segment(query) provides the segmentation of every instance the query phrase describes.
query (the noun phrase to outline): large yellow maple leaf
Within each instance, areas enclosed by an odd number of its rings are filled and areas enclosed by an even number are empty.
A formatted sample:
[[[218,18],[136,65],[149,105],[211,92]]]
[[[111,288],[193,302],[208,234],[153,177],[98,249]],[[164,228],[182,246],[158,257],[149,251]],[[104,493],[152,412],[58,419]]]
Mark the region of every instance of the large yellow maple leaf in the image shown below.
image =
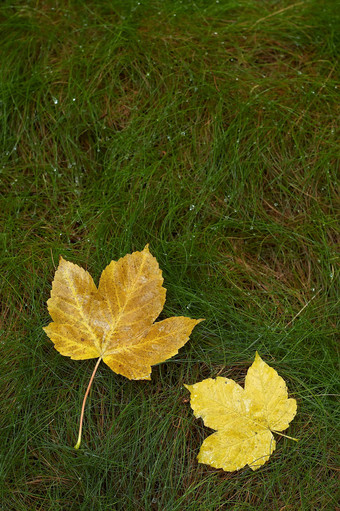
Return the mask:
[[[256,353],[255,361],[249,369],[245,381],[244,389],[233,380],[221,376],[214,379],[207,379],[193,385],[184,385],[191,392],[191,406],[197,418],[202,418],[206,426],[217,431],[205,439],[201,447],[198,457],[199,462],[217,468],[221,468],[226,471],[236,471],[248,464],[252,470],[256,470],[267,461],[277,445],[272,433],[286,430],[296,414],[297,405],[296,400],[288,397],[287,388],[284,380],[279,376],[277,372],[263,361],[260,356]]]
[[[151,255],[147,245],[143,251],[129,254],[117,261],[112,261],[103,271],[97,288],[90,274],[79,266],[61,258],[52,285],[51,296],[47,303],[49,313],[53,320],[44,330],[61,354],[76,360],[99,358],[94,373],[102,359],[114,372],[135,380],[143,379],[150,380],[151,366],[167,360],[178,353],[178,349],[186,343],[194,326],[201,321],[185,317],[173,317],[154,323],[162,310],[165,302],[166,289],[162,286],[163,282],[162,272],[155,257]]]

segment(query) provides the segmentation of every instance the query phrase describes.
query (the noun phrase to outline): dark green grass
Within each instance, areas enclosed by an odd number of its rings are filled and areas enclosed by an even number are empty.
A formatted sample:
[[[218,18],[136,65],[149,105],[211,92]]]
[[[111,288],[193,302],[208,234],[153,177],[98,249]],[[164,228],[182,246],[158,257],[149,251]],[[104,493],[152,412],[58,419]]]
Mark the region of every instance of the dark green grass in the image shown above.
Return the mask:
[[[337,427],[338,357],[336,348],[337,308],[337,237],[336,194],[339,148],[337,144],[339,17],[334,2],[176,1],[59,1],[1,2],[1,104],[0,161],[2,231],[0,235],[2,314],[1,320],[0,507],[3,511],[154,510],[178,511],[257,510],[335,510],[337,501]],[[100,365],[86,408],[82,448],[74,451],[82,399],[95,361],[73,361],[57,353],[41,328],[51,321],[45,308],[59,255],[88,269],[97,281],[105,265],[131,251],[142,249],[148,242],[163,271],[168,300],[161,318],[179,314],[205,318],[175,358],[153,369],[151,382],[131,382]],[[286,433],[301,440],[297,443],[281,437],[269,462],[254,473],[248,468],[230,474],[196,463],[201,442],[212,432],[193,416],[183,384],[222,374],[242,384],[256,351],[287,380],[290,395],[298,400],[298,414]]]

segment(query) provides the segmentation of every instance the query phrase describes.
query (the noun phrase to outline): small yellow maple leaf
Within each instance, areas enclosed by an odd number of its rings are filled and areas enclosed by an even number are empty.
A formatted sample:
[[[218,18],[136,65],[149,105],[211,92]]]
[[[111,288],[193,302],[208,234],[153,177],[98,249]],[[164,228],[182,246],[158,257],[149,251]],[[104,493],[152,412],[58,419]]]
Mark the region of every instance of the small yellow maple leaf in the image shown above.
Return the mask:
[[[151,366],[167,360],[178,353],[178,349],[186,343],[194,326],[201,321],[185,317],[173,317],[154,323],[164,306],[166,290],[163,286],[163,277],[156,258],[151,255],[147,245],[143,251],[129,254],[117,261],[112,261],[103,271],[97,288],[90,274],[79,266],[61,258],[52,285],[51,296],[47,303],[49,313],[53,320],[44,330],[61,354],[76,360],[99,358],[90,382],[101,360],[117,373],[134,380],[145,379],[150,380]]]
[[[271,432],[280,432],[286,430],[296,414],[297,405],[296,400],[288,397],[287,388],[285,382],[276,371],[264,362],[256,352],[255,361],[248,370],[244,389],[233,380],[221,376],[214,379],[207,379],[193,385],[184,385],[191,392],[191,406],[197,418],[202,418],[206,426],[217,431],[204,440],[198,456],[199,463],[208,464],[213,467],[222,469],[226,471],[236,471],[248,464],[252,470],[256,470],[267,461],[277,445]]]

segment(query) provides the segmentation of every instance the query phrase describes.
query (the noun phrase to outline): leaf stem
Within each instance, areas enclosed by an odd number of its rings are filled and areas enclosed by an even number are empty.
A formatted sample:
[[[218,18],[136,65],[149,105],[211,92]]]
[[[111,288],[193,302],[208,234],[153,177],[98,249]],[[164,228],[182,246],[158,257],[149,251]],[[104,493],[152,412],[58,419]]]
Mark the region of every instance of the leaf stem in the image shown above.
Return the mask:
[[[90,389],[95,375],[100,362],[103,358],[101,356],[98,360],[94,369],[87,388],[83,401],[80,419],[80,423],[79,430],[78,439],[76,444],[74,447],[75,449],[79,449],[81,442],[82,428],[83,420],[85,405],[87,398]]]
[[[271,430],[275,433],[287,438],[297,442],[300,440],[289,436],[277,431],[273,430]]]

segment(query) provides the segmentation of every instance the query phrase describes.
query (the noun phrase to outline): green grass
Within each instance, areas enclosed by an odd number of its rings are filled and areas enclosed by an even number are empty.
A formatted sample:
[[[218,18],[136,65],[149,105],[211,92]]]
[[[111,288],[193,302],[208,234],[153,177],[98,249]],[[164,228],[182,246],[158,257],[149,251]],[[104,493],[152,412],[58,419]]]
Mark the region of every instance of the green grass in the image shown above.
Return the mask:
[[[2,230],[0,236],[1,279],[0,442],[0,510],[5,511],[104,511],[335,510],[338,501],[336,472],[338,365],[336,345],[337,255],[336,183],[339,151],[337,125],[340,86],[337,71],[340,25],[335,2],[315,0],[293,3],[285,0],[149,1],[4,0],[1,4],[1,96],[0,165]],[[129,381],[100,365],[86,406],[82,448],[74,451],[82,399],[95,361],[73,361],[58,354],[42,329],[50,320],[46,305],[59,255],[88,269],[97,281],[105,265],[131,251],[142,249],[148,242],[163,271],[168,300],[161,318],[182,314],[205,318],[176,357],[154,368],[151,382]],[[184,385],[221,374],[242,383],[256,351],[286,379],[290,394],[298,400],[298,413],[286,434],[301,439],[296,443],[281,437],[269,462],[254,473],[248,468],[230,474],[196,462],[201,443],[211,431],[192,415]]]

